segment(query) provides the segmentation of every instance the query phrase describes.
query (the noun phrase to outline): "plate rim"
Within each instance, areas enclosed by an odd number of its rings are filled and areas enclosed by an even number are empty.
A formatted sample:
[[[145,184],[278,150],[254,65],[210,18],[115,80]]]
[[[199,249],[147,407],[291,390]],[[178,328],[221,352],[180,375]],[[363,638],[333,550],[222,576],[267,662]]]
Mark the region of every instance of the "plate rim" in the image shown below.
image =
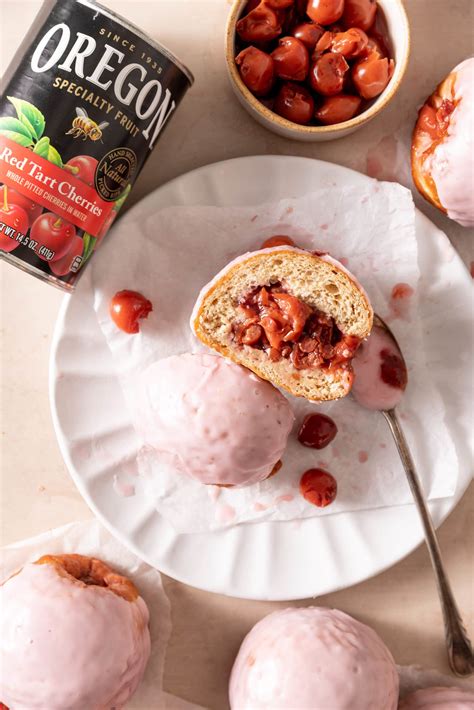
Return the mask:
[[[62,456],[68,472],[82,497],[91,511],[110,532],[135,554],[155,568],[157,563],[151,560],[147,553],[137,547],[134,542],[103,514],[90,494],[85,483],[73,462],[62,430],[56,402],[57,380],[56,376],[58,347],[63,333],[71,301],[73,295],[65,294],[56,319],[51,345],[49,363],[49,398],[54,430]],[[261,154],[227,159],[197,167],[164,183],[145,195],[127,210],[127,215],[143,207],[143,203],[152,200],[159,191],[172,188],[183,179],[196,177],[201,173],[213,172],[221,166],[256,161],[295,161],[329,166],[333,169],[368,180],[372,178],[350,168],[333,163],[303,156]],[[188,585],[207,591],[245,599],[276,601],[303,600],[315,596],[315,592],[307,589],[297,595],[278,592],[263,596],[247,595],[240,590],[224,589],[218,584],[197,582],[192,575],[179,574],[165,562],[160,562],[159,569],[170,577]],[[381,565],[377,562],[375,571],[368,574],[363,569],[360,573],[346,575],[350,580],[324,585],[317,592],[318,596],[345,589],[380,574],[404,559],[423,543],[424,537],[420,527],[419,535],[413,537],[407,548]],[[466,476],[465,480],[459,479],[457,488],[453,496],[427,502],[436,528],[440,526],[456,507],[469,485],[471,479]],[[414,503],[401,506],[392,506],[388,508],[341,512],[336,517],[356,517],[363,518],[371,514],[380,514],[380,510],[390,511],[394,513],[402,511],[412,516],[418,517]],[[433,228],[446,235],[425,215],[415,206],[416,217],[424,222],[429,228]],[[239,527],[280,525],[283,521],[261,521],[243,525]],[[451,243],[456,259],[463,266],[467,284],[471,281],[470,272]],[[315,517],[301,520],[309,526],[312,520],[323,521],[328,519]],[[205,204],[215,205],[215,201],[211,200]],[[255,204],[261,204],[263,200],[257,200]],[[206,533],[212,535],[222,531]],[[175,536],[179,537],[180,533],[175,532]]]

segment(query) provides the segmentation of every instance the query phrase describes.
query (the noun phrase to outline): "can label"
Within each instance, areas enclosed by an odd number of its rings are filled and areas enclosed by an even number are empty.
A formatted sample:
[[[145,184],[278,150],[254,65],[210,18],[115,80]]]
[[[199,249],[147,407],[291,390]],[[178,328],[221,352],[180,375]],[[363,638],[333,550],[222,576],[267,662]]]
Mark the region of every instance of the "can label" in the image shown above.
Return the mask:
[[[0,102],[0,248],[4,255],[23,262],[23,267],[65,284],[69,289],[115,219],[144,163],[191,82],[190,76],[166,50],[161,50],[106,10],[87,0],[64,0],[54,3],[31,45],[10,78]]]

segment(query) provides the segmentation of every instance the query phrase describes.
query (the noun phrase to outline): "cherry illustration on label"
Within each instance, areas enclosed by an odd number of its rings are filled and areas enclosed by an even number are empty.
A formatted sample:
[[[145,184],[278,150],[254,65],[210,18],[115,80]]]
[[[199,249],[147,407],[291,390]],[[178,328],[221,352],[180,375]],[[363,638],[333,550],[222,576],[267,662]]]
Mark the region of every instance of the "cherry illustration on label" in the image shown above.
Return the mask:
[[[83,240],[76,234],[73,238],[70,246],[63,256],[50,262],[49,266],[52,272],[57,276],[64,276],[71,272],[75,272],[80,268],[81,262],[79,259],[83,254],[84,246]]]
[[[68,170],[77,178],[86,184],[93,187],[94,185],[95,175],[98,164],[98,160],[88,155],[79,155],[70,159],[63,167]]]
[[[0,220],[4,226],[0,234],[0,248],[6,252],[10,252],[20,245],[20,242],[16,240],[17,234],[26,234],[29,227],[29,221],[27,212],[23,208],[18,205],[13,203],[9,203],[9,192],[5,185],[3,191],[3,203],[0,209]],[[8,236],[8,228],[10,228],[11,236]]]
[[[15,204],[24,209],[28,217],[30,227],[36,219],[36,218],[40,216],[43,210],[42,206],[10,187],[3,185],[0,190],[0,200],[3,204],[5,196],[5,191],[8,191],[8,204],[11,205]]]
[[[37,255],[42,259],[46,261],[50,261],[60,259],[69,249],[73,238],[76,234],[75,226],[50,212],[46,212],[36,219],[31,228],[30,234],[30,238],[38,243]]]

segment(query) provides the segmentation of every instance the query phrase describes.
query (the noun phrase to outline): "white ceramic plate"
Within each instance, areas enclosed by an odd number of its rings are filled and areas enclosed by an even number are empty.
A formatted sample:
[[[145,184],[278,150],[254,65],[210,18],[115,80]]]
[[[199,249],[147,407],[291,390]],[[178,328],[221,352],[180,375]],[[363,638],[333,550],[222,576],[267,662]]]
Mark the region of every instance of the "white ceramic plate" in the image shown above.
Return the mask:
[[[94,314],[90,280],[86,272],[73,297],[66,296],[57,323],[51,356],[50,381],[53,419],[61,451],[74,482],[94,513],[115,536],[145,561],[177,579],[205,590],[246,598],[276,600],[298,599],[324,594],[359,582],[389,567],[413,550],[423,539],[416,510],[412,505],[311,518],[292,522],[246,524],[215,533],[178,535],[142,495],[122,497],[112,493],[113,467],[104,466],[104,450],[123,451],[125,459],[134,434],[113,365],[112,358]],[[122,225],[151,202],[154,209],[171,205],[251,205],[301,195],[332,184],[360,184],[369,178],[339,166],[309,159],[278,156],[260,156],[232,160],[210,165],[183,175],[153,192],[123,217]],[[417,211],[416,226],[421,274],[420,299],[429,305],[431,276],[442,264],[449,286],[444,296],[447,307],[453,305],[452,320],[436,323],[435,313],[426,312],[434,321],[424,334],[442,358],[451,356],[453,342],[459,342],[461,324],[470,320],[471,278],[447,239],[427,218]],[[470,363],[453,360],[452,368],[440,384],[448,411],[456,423],[456,447],[461,466],[455,497],[435,501],[429,505],[436,525],[453,509],[470,481],[469,451],[462,446],[468,439],[470,393],[453,397],[452,382],[464,376],[469,381]],[[459,312],[459,303],[465,302],[465,312]],[[469,328],[464,327],[465,338],[469,339]],[[95,448],[103,453],[96,457]]]

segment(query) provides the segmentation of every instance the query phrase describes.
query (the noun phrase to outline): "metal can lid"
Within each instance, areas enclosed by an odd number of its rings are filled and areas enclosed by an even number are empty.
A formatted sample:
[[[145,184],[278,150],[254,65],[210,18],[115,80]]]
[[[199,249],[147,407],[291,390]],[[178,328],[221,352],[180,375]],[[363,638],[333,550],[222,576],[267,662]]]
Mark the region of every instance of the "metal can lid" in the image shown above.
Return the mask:
[[[138,27],[120,15],[102,5],[94,0],[75,0],[78,2],[89,7],[99,9],[101,13],[119,22],[125,27],[129,29],[142,39],[149,43],[153,47],[159,51],[174,63],[184,74],[190,83],[190,87],[194,82],[194,77],[191,71],[177,58],[175,54],[162,44],[149,36]]]

